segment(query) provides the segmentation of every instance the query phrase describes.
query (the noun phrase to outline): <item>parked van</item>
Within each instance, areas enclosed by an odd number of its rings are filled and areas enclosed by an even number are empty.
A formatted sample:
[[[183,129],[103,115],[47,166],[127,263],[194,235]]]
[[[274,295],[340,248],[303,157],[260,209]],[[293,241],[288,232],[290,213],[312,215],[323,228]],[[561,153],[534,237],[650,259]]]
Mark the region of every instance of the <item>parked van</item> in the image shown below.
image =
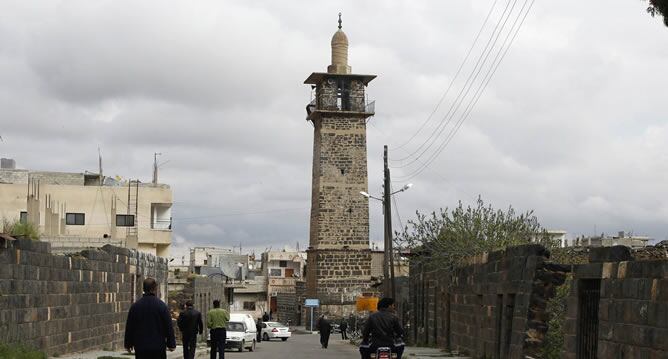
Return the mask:
[[[252,351],[255,347],[257,335],[257,331],[256,324],[252,316],[248,314],[242,313],[231,313],[229,322],[243,323],[245,327],[245,336],[244,334],[245,343],[244,347]]]

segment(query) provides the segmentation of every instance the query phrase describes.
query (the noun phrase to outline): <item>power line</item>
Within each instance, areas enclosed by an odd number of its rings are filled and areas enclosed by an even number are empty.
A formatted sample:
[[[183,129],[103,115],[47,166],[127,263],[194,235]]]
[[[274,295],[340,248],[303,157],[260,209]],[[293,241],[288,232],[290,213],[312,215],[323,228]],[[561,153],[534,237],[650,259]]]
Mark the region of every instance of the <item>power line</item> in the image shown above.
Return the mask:
[[[458,121],[445,139],[433,154],[427,159],[426,164],[416,170],[410,174],[400,178],[403,180],[410,180],[423,172],[440,154],[451,141],[461,127],[464,121],[469,118],[473,109],[481,97],[496,71],[508,52],[525,21],[527,16],[534,4],[536,0],[525,0],[524,4],[520,10],[517,17],[514,21],[502,45],[496,55],[489,70],[483,78],[483,81],[474,94],[472,99],[467,106]],[[522,19],[516,29],[515,26],[521,16]],[[529,6],[522,16],[522,13],[528,3]],[[511,33],[513,37],[508,41]],[[509,45],[505,46],[506,42]]]
[[[490,54],[493,50],[500,35],[503,31],[507,22],[511,15],[518,0],[511,0],[508,1],[500,17],[500,21],[495,26],[485,46],[477,60],[475,65],[462,88],[439,124],[436,128],[420,146],[408,156],[398,159],[397,162],[402,162],[420,152],[413,160],[405,164],[394,166],[392,168],[401,168],[409,166],[414,163],[430,149],[450,123],[452,118],[459,108],[478,78],[480,72],[485,65]],[[428,146],[421,151],[421,149],[426,145]],[[512,1],[512,7],[510,7],[511,1]]]
[[[228,213],[213,215],[192,217],[178,218],[174,218],[173,221],[184,221],[209,218],[228,217],[236,216],[255,215],[277,213],[291,212],[304,210],[310,207],[301,207],[299,208],[289,208],[279,209],[260,211],[236,212]]]
[[[431,120],[440,107],[440,106],[447,96],[453,85],[467,61],[472,52],[489,20],[498,1],[499,0],[494,0],[494,1],[487,15],[474,40],[465,57],[459,66],[453,78],[452,78],[448,87],[433,110],[427,118],[421,125],[415,133],[405,142],[399,146],[392,149],[402,149],[412,141],[424,128]],[[392,161],[401,161],[399,160],[391,160]]]

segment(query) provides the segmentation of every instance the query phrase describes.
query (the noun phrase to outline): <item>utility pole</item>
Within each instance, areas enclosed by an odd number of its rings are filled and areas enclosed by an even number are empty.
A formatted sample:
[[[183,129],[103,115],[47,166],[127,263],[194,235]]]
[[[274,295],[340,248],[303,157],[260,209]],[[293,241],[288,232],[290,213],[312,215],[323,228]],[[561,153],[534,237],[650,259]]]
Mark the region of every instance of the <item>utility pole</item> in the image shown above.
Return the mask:
[[[385,281],[384,290],[384,294],[387,298],[388,296],[396,299],[393,251],[393,240],[391,214],[391,187],[390,172],[388,164],[388,146],[384,144],[384,194],[383,198],[384,220],[384,275]]]

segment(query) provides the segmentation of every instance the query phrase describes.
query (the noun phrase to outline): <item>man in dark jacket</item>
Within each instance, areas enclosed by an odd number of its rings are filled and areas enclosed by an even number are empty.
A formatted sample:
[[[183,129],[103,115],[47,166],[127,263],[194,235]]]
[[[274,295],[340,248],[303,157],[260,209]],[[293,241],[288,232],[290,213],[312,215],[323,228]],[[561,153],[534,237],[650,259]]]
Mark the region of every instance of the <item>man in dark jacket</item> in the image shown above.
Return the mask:
[[[327,318],[326,315],[322,315],[319,320],[317,325],[320,335],[320,342],[323,349],[327,349],[332,327],[331,324]]]
[[[193,308],[193,304],[192,301],[187,301],[185,310],[180,313],[178,318],[177,323],[182,335],[184,356],[184,359],[194,359],[195,357],[196,341],[198,332],[201,336],[203,332],[203,325],[201,313]]]
[[[362,343],[360,346],[360,351],[362,359],[369,359],[374,352],[380,347],[389,347],[393,353],[397,353],[397,359],[401,359],[404,350],[403,341],[404,332],[398,318],[395,314],[394,298],[382,298],[378,303],[378,311],[370,315],[366,322],[362,331]]]
[[[130,352],[134,349],[136,358],[145,359],[157,359],[166,358],[166,349],[174,351],[176,345],[172,321],[167,305],[156,297],[158,285],[154,278],[147,277],[143,283],[143,297],[130,306],[126,323],[124,345],[126,349]]]
[[[257,333],[256,340],[258,343],[262,341],[262,336],[263,322],[261,318],[258,318],[256,324],[256,329]]]
[[[342,338],[342,340],[346,340],[348,339],[347,334],[347,327],[348,325],[346,320],[344,319],[342,319],[340,323],[339,328],[341,332]]]

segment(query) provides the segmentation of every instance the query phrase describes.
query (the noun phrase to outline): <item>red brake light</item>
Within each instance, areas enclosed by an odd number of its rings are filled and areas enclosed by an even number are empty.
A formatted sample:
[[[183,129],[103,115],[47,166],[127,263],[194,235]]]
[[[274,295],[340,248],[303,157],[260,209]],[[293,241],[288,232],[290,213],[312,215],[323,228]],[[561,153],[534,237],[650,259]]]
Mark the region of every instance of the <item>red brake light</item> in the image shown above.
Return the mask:
[[[272,332],[275,332],[273,333],[280,331],[276,328],[274,328],[273,327]]]

